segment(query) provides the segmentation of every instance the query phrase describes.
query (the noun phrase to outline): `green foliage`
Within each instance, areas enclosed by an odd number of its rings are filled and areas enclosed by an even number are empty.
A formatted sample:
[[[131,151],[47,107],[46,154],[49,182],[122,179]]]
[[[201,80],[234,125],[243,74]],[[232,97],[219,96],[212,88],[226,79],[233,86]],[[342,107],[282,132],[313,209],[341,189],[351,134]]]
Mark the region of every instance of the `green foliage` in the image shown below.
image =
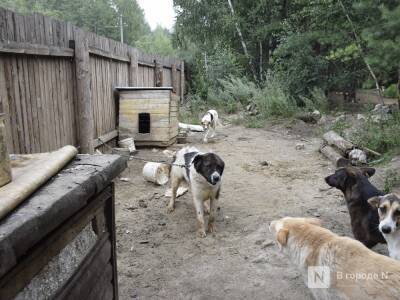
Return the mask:
[[[231,77],[219,80],[220,86],[213,95],[211,102],[215,104],[217,107],[221,107],[225,112],[230,113],[237,111],[238,108],[243,107],[251,103],[255,104],[259,112],[259,117],[246,119],[248,124],[256,124],[260,125],[260,120],[264,120],[271,117],[288,117],[293,115],[297,108],[295,103],[292,98],[287,95],[278,79],[272,76],[268,75],[262,86],[259,86],[245,77],[241,78]],[[256,127],[255,125],[251,127]]]
[[[334,131],[341,136],[344,136],[345,134],[346,129],[350,128],[350,126],[344,119],[340,118],[334,122],[330,128],[330,130],[332,130]]]
[[[368,0],[359,8],[369,12],[374,8],[375,19],[362,32],[363,38],[367,41],[368,49],[368,60],[382,81],[391,82],[397,81],[400,57],[400,49],[399,45],[400,41],[400,6],[398,1],[382,1],[383,3],[379,5],[379,1]]]
[[[384,96],[390,98],[397,98],[398,96],[398,91],[397,86],[396,84],[392,84],[387,88],[386,88],[384,92]]]
[[[372,117],[368,117],[363,127],[359,128],[353,136],[352,140],[358,145],[363,146],[382,153],[391,152],[398,152],[400,149],[400,113],[398,111],[392,115],[392,118],[385,122],[378,122],[374,121]]]
[[[263,117],[255,116],[249,116],[244,119],[244,125],[248,128],[263,128],[265,125],[265,119],[261,118]]]
[[[136,47],[140,49],[144,52],[150,54],[156,54],[166,56],[173,56],[175,53],[175,51],[172,44],[171,35],[168,30],[162,28],[158,26],[154,31],[148,34],[141,37],[135,44]]]
[[[300,96],[300,99],[303,101],[304,105],[304,109],[307,111],[312,111],[317,110],[323,113],[328,113],[329,111],[329,104],[328,99],[322,89],[316,87],[310,92],[310,96],[306,97],[304,96]]]
[[[390,193],[392,192],[394,187],[396,187],[400,186],[400,173],[394,170],[389,170],[385,173],[384,190],[385,194]]]
[[[254,97],[254,102],[259,110],[261,115],[263,118],[276,117],[289,117],[293,115],[297,109],[296,104],[292,97],[288,96],[280,81],[275,77],[268,75],[262,87],[259,91]]]
[[[193,53],[190,64],[193,73],[200,73],[201,77],[194,74],[195,82],[192,86],[194,92],[201,90],[202,98],[207,99],[209,91],[218,86],[219,79],[229,80],[229,73],[236,77],[248,77],[262,87],[265,73],[272,72],[280,81],[285,83],[284,88],[286,94],[295,99],[300,106],[309,105],[306,99],[311,99],[315,87],[323,91],[336,90],[351,92],[362,86],[373,88],[374,84],[370,84],[369,74],[361,53],[366,54],[368,60],[372,65],[382,83],[397,82],[400,54],[400,2],[392,0],[369,0],[361,1],[341,0],[345,8],[345,13],[339,2],[334,0],[318,1],[295,0],[291,1],[259,0],[240,0],[232,1],[235,12],[231,14],[226,0],[175,0],[174,4],[177,11],[177,22],[174,40],[180,49],[196,49]],[[231,68],[216,68],[210,62],[213,55],[217,55],[217,60],[234,61]],[[245,56],[242,43],[236,31],[236,23],[240,29],[249,55]],[[346,12],[352,20],[356,34],[360,37],[360,46],[356,41],[351,24],[347,21]],[[230,55],[217,53],[216,48],[229,49]],[[236,68],[238,64],[241,68],[239,72]],[[258,77],[254,80],[253,74]]]
[[[221,87],[218,91],[218,95],[221,100],[225,102],[237,102],[246,105],[258,94],[260,93],[259,87],[256,84],[245,77],[241,78],[231,76],[226,79],[220,79],[219,83]]]
[[[124,34],[124,42],[133,46],[138,39],[142,36],[149,33],[150,29],[144,18],[144,13],[135,0],[89,0],[85,1],[75,0],[13,0],[0,0],[0,6],[16,11],[23,14],[29,14],[36,12],[62,20],[71,22],[75,25],[84,29],[119,41],[120,39],[120,15],[122,15]]]

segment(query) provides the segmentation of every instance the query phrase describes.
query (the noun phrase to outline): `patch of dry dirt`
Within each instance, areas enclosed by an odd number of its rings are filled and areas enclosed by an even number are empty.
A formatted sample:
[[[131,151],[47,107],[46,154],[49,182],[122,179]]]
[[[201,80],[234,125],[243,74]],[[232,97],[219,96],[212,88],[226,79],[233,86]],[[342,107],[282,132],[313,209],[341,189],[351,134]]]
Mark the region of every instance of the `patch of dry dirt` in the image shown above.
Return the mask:
[[[216,140],[210,144],[201,144],[201,135],[192,136],[191,142],[201,150],[213,150],[225,160],[226,165],[216,227],[217,232],[203,239],[196,237],[196,226],[195,215],[190,192],[178,199],[175,212],[171,214],[166,213],[167,199],[163,196],[167,186],[159,187],[144,181],[141,174],[144,162],[132,161],[122,177],[130,177],[131,183],[117,181],[116,192],[117,247],[120,299],[129,299],[310,299],[311,295],[305,286],[299,272],[294,268],[272,242],[272,237],[268,230],[270,220],[284,216],[319,216],[326,227],[341,235],[351,235],[348,214],[341,193],[333,189],[328,190],[323,178],[334,170],[332,166],[318,152],[320,140],[309,135],[302,139],[301,132],[293,132],[286,127],[273,125],[265,129],[246,129],[242,127],[229,126],[219,129]],[[140,150],[137,156],[151,158],[162,157],[161,152],[155,153],[150,150]],[[300,142],[305,144],[305,150],[296,150],[295,145]],[[267,166],[260,165],[264,161],[268,162]]]

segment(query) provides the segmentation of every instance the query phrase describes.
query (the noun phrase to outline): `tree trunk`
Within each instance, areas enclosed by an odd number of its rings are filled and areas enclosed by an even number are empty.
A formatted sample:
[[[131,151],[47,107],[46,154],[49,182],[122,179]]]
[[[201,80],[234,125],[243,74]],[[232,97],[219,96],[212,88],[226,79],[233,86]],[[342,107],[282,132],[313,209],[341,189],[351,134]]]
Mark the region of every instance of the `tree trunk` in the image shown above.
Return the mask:
[[[245,55],[248,59],[248,63],[251,71],[252,71],[254,79],[256,80],[256,73],[252,65],[252,61],[251,56],[250,56],[243,36],[241,30],[237,21],[235,21],[235,25],[237,33],[241,42],[242,47]],[[231,0],[227,0],[231,13],[232,17],[235,18],[235,14],[233,6]]]
[[[350,161],[341,156],[334,148],[328,145],[324,145],[320,147],[320,152],[331,161],[332,161],[336,168],[337,167],[344,167],[350,165]]]
[[[347,151],[351,150],[354,146],[351,142],[347,141],[335,132],[333,131],[328,131],[323,135],[323,139],[327,142],[328,145],[334,146],[341,151],[342,155],[346,155]]]
[[[263,42],[259,41],[259,77],[260,83],[263,79],[263,48],[262,43]]]
[[[357,47],[358,50],[371,76],[374,80],[375,82],[376,90],[378,91],[378,95],[383,106],[385,104],[384,101],[381,88],[380,87],[378,80],[370,65],[366,59],[362,50],[361,45],[361,41],[357,33],[354,25],[341,0],[339,0],[339,3],[343,11],[343,12],[347,19],[352,29],[355,40]]]
[[[397,90],[398,106],[399,110],[400,108],[400,64],[398,67],[398,77]]]

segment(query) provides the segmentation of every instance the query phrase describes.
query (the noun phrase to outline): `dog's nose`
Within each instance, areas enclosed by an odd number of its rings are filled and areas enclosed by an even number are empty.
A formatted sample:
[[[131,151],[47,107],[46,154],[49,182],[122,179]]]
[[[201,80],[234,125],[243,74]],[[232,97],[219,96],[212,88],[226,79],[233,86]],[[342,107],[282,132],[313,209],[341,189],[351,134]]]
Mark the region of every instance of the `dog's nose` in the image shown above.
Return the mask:
[[[386,225],[381,227],[383,228],[381,229],[383,233],[388,234],[391,232],[391,227]]]
[[[220,175],[218,174],[213,174],[212,177],[212,181],[215,183],[219,182],[220,178]]]

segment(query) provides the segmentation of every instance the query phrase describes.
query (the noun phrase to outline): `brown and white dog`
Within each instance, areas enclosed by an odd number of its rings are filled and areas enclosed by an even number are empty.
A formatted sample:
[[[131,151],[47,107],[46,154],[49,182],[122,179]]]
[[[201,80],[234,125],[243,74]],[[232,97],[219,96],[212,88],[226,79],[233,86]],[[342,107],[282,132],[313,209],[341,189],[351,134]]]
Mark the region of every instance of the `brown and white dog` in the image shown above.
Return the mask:
[[[209,210],[208,229],[210,233],[215,230],[214,226],[216,210],[216,202],[219,198],[222,181],[222,176],[225,165],[223,160],[216,154],[211,152],[203,153],[194,147],[185,147],[177,152],[171,168],[171,180],[172,196],[168,205],[168,212],[174,211],[175,205],[176,194],[179,186],[182,181],[186,181],[190,185],[198,223],[198,234],[201,238],[206,236],[204,216],[205,210]],[[205,201],[210,200],[210,206],[205,208]],[[183,165],[187,167],[180,167]]]
[[[358,168],[349,166],[351,167],[340,168],[335,171],[335,173],[325,178],[327,184],[342,191],[344,195],[350,216],[352,232],[355,238],[360,241],[366,246],[370,248],[374,246],[378,243],[387,243],[378,229],[379,219],[377,211],[368,204],[368,199],[375,196],[383,195],[383,193],[370,183],[368,178],[374,175],[376,169],[370,168]]]
[[[212,139],[215,135],[216,131],[216,127],[219,123],[219,121],[218,114],[216,110],[208,110],[206,114],[202,117],[201,123],[205,132],[205,134],[203,140],[206,144],[208,141],[208,136],[212,130],[211,137]]]
[[[346,237],[341,237],[324,228],[320,227],[320,220],[313,218],[296,218],[287,217],[274,221],[270,225],[270,230],[273,234],[280,248],[300,270],[315,299],[400,299],[400,262],[374,252],[356,240]],[[311,285],[316,277],[313,269],[308,267],[321,267],[329,274],[324,274],[325,286],[316,287]]]
[[[380,220],[379,225],[379,229],[382,234],[387,242],[390,257],[400,261],[400,200],[398,196],[394,194],[388,194],[384,196],[377,196],[369,199],[368,201],[373,207],[378,209],[379,218]]]

